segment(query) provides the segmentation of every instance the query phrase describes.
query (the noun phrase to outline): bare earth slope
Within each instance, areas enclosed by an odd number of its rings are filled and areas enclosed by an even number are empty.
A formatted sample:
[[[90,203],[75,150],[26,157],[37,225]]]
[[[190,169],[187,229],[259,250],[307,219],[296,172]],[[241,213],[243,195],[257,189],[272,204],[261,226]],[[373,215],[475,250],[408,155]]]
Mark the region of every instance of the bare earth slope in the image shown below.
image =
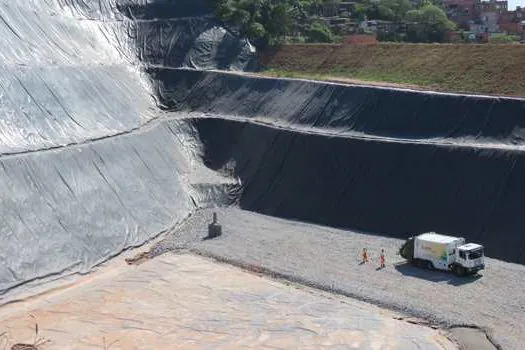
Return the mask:
[[[286,45],[276,51],[266,53],[262,61],[263,65],[271,70],[268,74],[284,76],[307,77],[321,79],[350,79],[375,82],[377,84],[384,82],[388,87],[392,82],[407,86],[442,91],[476,93],[515,96],[525,96],[525,72],[522,61],[525,56],[525,45],[482,45],[400,44],[384,43],[376,45]]]

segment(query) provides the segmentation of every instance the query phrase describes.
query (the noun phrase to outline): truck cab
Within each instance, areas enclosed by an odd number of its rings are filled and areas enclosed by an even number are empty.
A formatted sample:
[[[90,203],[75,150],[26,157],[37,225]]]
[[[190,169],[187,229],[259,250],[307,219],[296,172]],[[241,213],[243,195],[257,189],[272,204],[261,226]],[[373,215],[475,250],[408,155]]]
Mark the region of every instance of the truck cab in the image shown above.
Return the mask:
[[[473,243],[470,243],[459,246],[457,249],[456,264],[460,266],[455,268],[458,269],[462,272],[472,273],[484,269],[485,266],[484,261],[484,247],[478,244]],[[461,270],[463,267],[464,271]]]

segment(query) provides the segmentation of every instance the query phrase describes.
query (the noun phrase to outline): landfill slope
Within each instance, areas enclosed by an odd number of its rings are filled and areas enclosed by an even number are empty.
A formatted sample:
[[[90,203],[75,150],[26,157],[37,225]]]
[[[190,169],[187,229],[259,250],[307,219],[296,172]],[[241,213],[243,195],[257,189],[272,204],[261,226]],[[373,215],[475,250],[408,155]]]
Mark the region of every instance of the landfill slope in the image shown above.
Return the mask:
[[[237,39],[204,13],[194,17],[187,17],[191,12],[177,12],[185,6],[177,6],[170,12],[173,17],[157,19],[128,18],[129,13],[122,3],[131,4],[130,2],[94,1],[72,1],[67,4],[35,0],[18,3],[0,0],[0,41],[2,65],[0,69],[0,154],[10,154],[64,146],[115,135],[132,130],[159,116],[148,78],[142,72],[142,66],[238,69],[246,69],[255,53],[247,41]],[[147,3],[137,0],[135,8],[139,9]],[[150,2],[146,8],[155,8],[157,2]],[[162,4],[172,4],[163,0]]]
[[[227,163],[235,164],[236,172],[243,184],[240,207],[264,214],[345,228],[351,228],[388,236],[403,238],[418,232],[436,231],[462,236],[485,245],[488,256],[525,264],[523,227],[525,219],[521,213],[524,184],[522,180],[525,173],[525,156],[523,152],[448,146],[418,143],[384,142],[377,140],[364,140],[340,136],[330,136],[293,131],[245,122],[216,119],[196,119],[194,123],[204,145],[207,165],[217,170]]]
[[[130,47],[123,45],[117,48],[113,43],[121,28],[115,23],[106,24],[93,21],[83,21],[55,14],[43,2],[35,3],[0,1],[0,55],[2,63],[0,71],[0,154],[12,154],[64,146],[117,134],[136,128],[152,118],[152,100],[144,91],[145,81],[141,78],[140,73],[129,65]]]
[[[220,169],[229,164],[235,164],[235,173],[242,179],[243,189],[239,202],[242,208],[276,216],[371,232],[381,235],[403,238],[426,231],[436,231],[459,236],[484,244],[488,255],[508,261],[525,263],[525,236],[522,231],[521,198],[525,168],[523,148],[523,128],[525,121],[525,100],[448,94],[435,94],[401,90],[348,86],[318,82],[248,77],[237,74],[180,70],[152,69],[151,74],[157,81],[155,85],[164,110],[191,112],[195,115],[194,124],[205,147],[205,162],[213,169]]]
[[[223,72],[159,69],[151,68],[150,73],[155,80],[155,88],[163,108],[175,111],[197,111],[221,116],[246,118],[288,128],[297,127],[357,136],[374,136],[386,138],[417,140],[431,140],[438,143],[463,143],[469,146],[477,143],[500,145],[523,145],[525,141],[525,99],[517,99],[421,92],[397,89],[346,85],[301,80],[266,78]]]
[[[17,4],[0,0],[0,41],[3,64],[0,68],[0,186],[2,219],[0,257],[0,303],[6,302],[13,288],[65,273],[85,272],[127,248],[141,244],[183,220],[197,208],[238,202],[242,208],[276,216],[400,237],[431,230],[460,235],[485,245],[490,256],[524,264],[521,205],[525,100],[428,93],[254,77],[218,72],[214,70],[248,70],[255,67],[254,49],[246,40],[238,39],[215,20],[202,1],[132,0],[32,0]]]
[[[236,69],[245,69],[254,55],[253,49],[246,40],[237,39],[220,25],[203,6],[204,1],[82,0],[30,0],[17,2],[0,0],[0,158],[0,304],[10,301],[16,292],[65,274],[90,271],[94,266],[131,247],[140,245],[177,224],[198,208],[222,203],[232,182],[204,167],[200,161],[200,144],[195,132],[186,122],[164,119],[165,113],[157,108],[157,99],[143,67],[151,66]]]
[[[201,70],[214,69],[242,71],[257,69],[258,62],[254,47],[245,39],[241,39],[227,29],[213,16],[206,0],[176,0],[125,1],[121,0],[116,5],[120,13],[131,19],[129,34],[136,47],[136,52],[141,61],[142,65],[149,66],[177,68],[182,67]]]
[[[188,216],[196,208],[205,206],[212,201],[219,202],[222,193],[212,191],[214,187],[228,186],[228,182],[195,162],[197,155],[190,152],[192,139],[184,136],[192,133],[184,122],[171,121],[160,124],[141,133],[110,138],[91,144],[62,149],[4,158],[0,160],[0,212],[2,244],[0,248],[0,298],[15,287],[45,278],[55,278],[65,273],[89,272],[92,267],[114,256],[129,247],[138,246],[156,235],[172,227]]]

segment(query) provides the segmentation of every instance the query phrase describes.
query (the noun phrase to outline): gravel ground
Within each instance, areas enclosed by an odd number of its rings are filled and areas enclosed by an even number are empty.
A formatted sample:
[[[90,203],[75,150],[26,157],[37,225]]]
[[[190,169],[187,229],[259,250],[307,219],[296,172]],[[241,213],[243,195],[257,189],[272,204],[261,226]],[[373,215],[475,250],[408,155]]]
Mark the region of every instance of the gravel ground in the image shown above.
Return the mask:
[[[215,257],[232,263],[260,267],[275,275],[370,302],[401,311],[412,316],[423,318],[445,327],[479,327],[487,332],[488,338],[503,349],[521,349],[525,332],[525,282],[523,276],[525,266],[507,263],[493,259],[486,259],[487,269],[480,273],[480,277],[459,278],[447,273],[423,270],[407,265],[401,257],[396,255],[401,240],[279,219],[231,208],[216,210],[223,229],[223,236],[212,240],[202,240],[207,233],[207,225],[211,220],[212,210],[205,210],[197,212],[158,247],[159,252],[168,249],[190,249],[197,253]],[[370,264],[360,265],[359,253],[362,247],[367,247],[371,256]],[[379,271],[379,252],[382,247],[386,251],[387,267]]]

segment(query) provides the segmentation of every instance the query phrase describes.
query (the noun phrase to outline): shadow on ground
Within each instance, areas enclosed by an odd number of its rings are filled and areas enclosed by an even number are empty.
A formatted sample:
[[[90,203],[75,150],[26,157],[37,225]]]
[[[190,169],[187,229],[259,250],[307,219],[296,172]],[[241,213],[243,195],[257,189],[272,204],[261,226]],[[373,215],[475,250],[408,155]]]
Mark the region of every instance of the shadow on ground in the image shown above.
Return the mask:
[[[461,277],[453,275],[452,273],[441,271],[432,271],[423,269],[412,265],[408,263],[402,263],[394,265],[396,270],[406,276],[416,277],[432,282],[440,283],[445,282],[449,284],[457,286],[471,283],[476,281],[483,276],[476,273],[476,275],[466,276]]]

